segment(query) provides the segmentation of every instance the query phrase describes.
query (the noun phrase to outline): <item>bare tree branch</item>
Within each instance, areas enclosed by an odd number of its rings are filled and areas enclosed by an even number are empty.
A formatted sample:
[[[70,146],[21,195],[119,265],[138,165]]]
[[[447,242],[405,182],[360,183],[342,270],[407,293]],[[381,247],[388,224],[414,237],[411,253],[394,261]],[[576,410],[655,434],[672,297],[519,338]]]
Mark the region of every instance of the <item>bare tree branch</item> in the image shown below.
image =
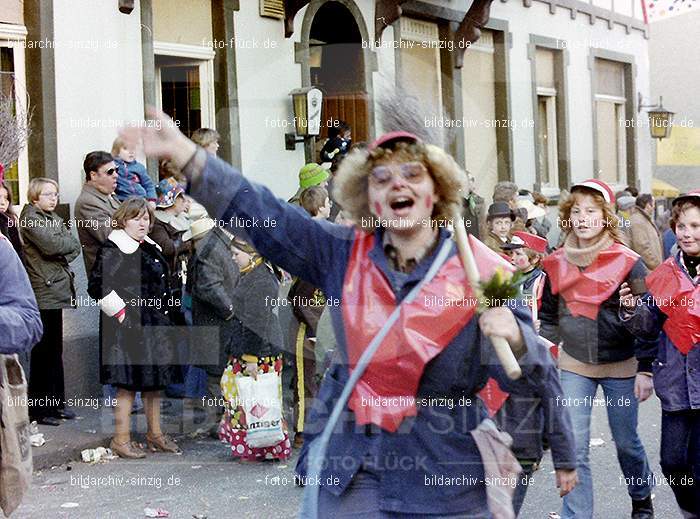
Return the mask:
[[[31,132],[30,126],[31,120],[31,110],[27,110],[15,103],[13,97],[0,92],[0,165],[8,168],[17,161],[20,153],[27,144],[28,139]]]

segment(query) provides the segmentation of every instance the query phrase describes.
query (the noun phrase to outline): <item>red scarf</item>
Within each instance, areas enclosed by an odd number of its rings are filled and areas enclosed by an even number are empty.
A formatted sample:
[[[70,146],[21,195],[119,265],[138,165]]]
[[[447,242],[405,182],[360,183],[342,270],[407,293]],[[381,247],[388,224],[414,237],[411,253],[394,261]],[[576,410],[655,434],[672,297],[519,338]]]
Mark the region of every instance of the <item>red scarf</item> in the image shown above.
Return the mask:
[[[646,284],[660,310],[668,317],[664,324],[663,329],[675,347],[685,355],[700,341],[700,285],[695,286],[686,273],[677,263],[674,257],[670,257],[646,277]]]
[[[358,425],[373,423],[390,432],[395,432],[404,418],[417,415],[415,398],[421,377],[428,362],[441,353],[469,322],[475,313],[476,303],[458,255],[454,255],[445,262],[431,281],[422,287],[421,291],[411,303],[401,305],[400,316],[379,347],[350,397],[349,406],[354,412]],[[342,300],[344,325],[351,371],[366,348],[396,307],[397,302],[390,285],[382,272],[368,256],[375,243],[375,236],[357,231],[345,277]],[[508,270],[513,268],[471,235],[470,242],[481,276],[492,276],[497,266]]]
[[[637,254],[621,244],[615,243],[611,247],[599,252],[595,260],[582,271],[575,265],[567,261],[564,249],[559,249],[543,260],[543,267],[549,277],[553,295],[561,293],[569,310],[574,317],[583,316],[593,320],[597,318],[600,306],[605,301],[616,291],[625,279],[639,258]]]

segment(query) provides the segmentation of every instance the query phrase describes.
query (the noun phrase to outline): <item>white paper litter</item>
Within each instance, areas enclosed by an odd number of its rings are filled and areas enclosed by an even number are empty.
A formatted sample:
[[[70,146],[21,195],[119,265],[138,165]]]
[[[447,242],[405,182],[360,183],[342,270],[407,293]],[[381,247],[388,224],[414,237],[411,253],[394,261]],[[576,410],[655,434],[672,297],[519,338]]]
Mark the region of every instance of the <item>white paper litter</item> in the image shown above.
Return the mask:
[[[111,449],[101,447],[93,449],[86,449],[81,452],[82,461],[86,463],[96,463],[113,459],[117,457],[112,453]]]
[[[31,434],[30,437],[30,442],[33,447],[38,447],[43,446],[46,442],[43,433],[37,433],[35,434]]]

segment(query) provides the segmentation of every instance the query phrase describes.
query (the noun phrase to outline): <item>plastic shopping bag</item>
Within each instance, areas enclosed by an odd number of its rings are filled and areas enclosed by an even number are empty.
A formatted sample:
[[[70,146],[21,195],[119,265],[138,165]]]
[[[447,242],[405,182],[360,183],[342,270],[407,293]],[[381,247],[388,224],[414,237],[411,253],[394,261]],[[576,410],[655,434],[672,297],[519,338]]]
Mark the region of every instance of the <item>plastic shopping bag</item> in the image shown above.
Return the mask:
[[[243,408],[247,425],[246,434],[246,443],[252,448],[261,448],[273,446],[285,439],[282,420],[282,403],[279,391],[279,374],[272,372],[259,374],[255,378],[248,376],[236,376],[235,381],[238,391],[238,404]]]

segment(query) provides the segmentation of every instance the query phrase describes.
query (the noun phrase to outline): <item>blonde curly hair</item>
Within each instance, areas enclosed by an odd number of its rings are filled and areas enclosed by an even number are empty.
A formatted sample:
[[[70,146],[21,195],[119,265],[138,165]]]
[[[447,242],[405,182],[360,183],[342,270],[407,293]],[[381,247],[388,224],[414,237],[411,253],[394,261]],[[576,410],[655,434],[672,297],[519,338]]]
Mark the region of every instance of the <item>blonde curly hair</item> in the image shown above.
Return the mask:
[[[462,198],[467,189],[468,181],[467,175],[449,154],[437,146],[420,142],[414,143],[398,142],[390,148],[376,148],[372,150],[356,149],[351,151],[341,163],[334,178],[333,192],[334,198],[357,226],[368,232],[374,231],[378,224],[377,218],[370,212],[368,190],[368,181],[371,170],[377,165],[394,159],[399,162],[418,161],[425,165],[435,184],[435,190],[439,198],[434,207],[432,217],[433,221],[442,222],[451,222],[456,214],[461,214]]]
[[[563,232],[567,236],[573,232],[573,226],[571,222],[571,213],[573,207],[579,199],[581,195],[588,195],[592,196],[597,206],[603,211],[604,231],[617,243],[624,244],[624,240],[622,232],[620,228],[620,221],[615,213],[611,204],[607,203],[601,194],[595,190],[579,186],[565,199],[560,202],[559,209],[559,218],[558,225]]]

